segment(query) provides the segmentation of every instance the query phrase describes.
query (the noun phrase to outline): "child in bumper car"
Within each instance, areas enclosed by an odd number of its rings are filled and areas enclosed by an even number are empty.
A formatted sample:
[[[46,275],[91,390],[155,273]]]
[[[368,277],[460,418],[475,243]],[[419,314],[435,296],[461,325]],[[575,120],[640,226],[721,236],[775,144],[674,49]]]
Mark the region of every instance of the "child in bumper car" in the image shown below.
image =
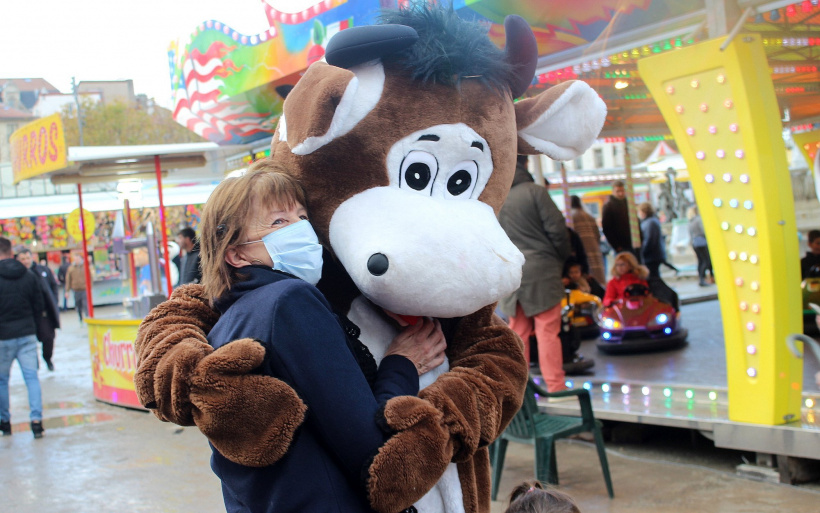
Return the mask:
[[[608,282],[603,300],[604,307],[608,307],[624,298],[624,292],[627,287],[633,284],[640,284],[648,287],[647,279],[649,275],[649,271],[646,266],[640,265],[632,252],[627,251],[616,254],[613,267],[611,271],[613,278]]]

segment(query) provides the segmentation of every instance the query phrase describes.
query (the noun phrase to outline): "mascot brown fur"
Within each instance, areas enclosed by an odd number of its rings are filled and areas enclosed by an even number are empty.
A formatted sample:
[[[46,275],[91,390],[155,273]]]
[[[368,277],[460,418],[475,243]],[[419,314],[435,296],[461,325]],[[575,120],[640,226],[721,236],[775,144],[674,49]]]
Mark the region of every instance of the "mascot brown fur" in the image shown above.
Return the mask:
[[[595,140],[603,124],[606,109],[598,96],[582,82],[567,82],[533,98],[512,102],[530,86],[538,53],[530,27],[520,17],[508,16],[506,51],[493,47],[482,28],[459,19],[451,9],[423,6],[403,9],[383,16],[385,24],[344,30],[328,43],[327,62],[313,64],[285,100],[284,113],[272,141],[272,157],[305,185],[312,223],[323,244],[332,252],[318,286],[338,311],[362,329],[360,337],[378,363],[399,327],[382,312],[382,307],[411,321],[417,316],[440,317],[448,342],[446,363],[422,376],[419,397],[399,396],[385,403],[383,426],[394,433],[372,462],[366,479],[370,503],[378,512],[395,513],[414,505],[419,512],[485,513],[490,511],[490,472],[487,446],[500,435],[521,404],[527,373],[520,340],[493,312],[495,302],[519,287],[523,257],[502,231],[495,218],[510,188],[517,154],[545,154],[560,161],[577,157]],[[294,391],[278,379],[250,374],[264,356],[264,348],[250,340],[235,341],[213,352],[205,337],[217,318],[199,286],[184,286],[144,319],[136,343],[139,365],[135,381],[140,400],[161,419],[183,425],[196,424],[223,455],[243,465],[271,465],[283,455],[304,416],[305,407]]]

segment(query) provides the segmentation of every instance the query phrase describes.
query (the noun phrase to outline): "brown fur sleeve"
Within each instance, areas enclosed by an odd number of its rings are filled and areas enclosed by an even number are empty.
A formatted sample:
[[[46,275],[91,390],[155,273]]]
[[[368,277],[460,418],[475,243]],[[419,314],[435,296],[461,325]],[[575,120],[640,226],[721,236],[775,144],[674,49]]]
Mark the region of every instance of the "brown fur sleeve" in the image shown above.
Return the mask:
[[[195,366],[206,356],[214,352],[205,337],[220,316],[208,305],[202,285],[185,285],[174,290],[170,298],[153,309],[145,318],[139,327],[135,343],[135,350],[137,358],[137,369],[134,380],[137,394],[142,405],[152,410],[159,419],[181,425],[189,426],[194,424],[190,399],[189,380]]]
[[[497,438],[521,406],[528,373],[521,341],[493,312],[493,304],[461,320],[448,350],[451,369],[419,393],[419,397],[401,396],[386,402],[384,420],[396,433],[380,450],[369,469],[367,487],[371,506],[378,511],[388,513],[403,510],[421,498],[438,481],[450,461],[461,462],[472,458],[478,450]]]
[[[462,320],[447,351],[450,362],[450,371],[442,375],[432,384],[420,392],[419,396],[431,402],[444,414],[444,420],[455,443],[453,461],[463,461],[471,457],[477,449],[490,444],[502,433],[522,404],[528,373],[521,340],[494,312],[495,304],[484,308]]]
[[[238,464],[257,467],[272,465],[286,453],[296,430],[304,420],[306,407],[292,388],[280,380],[253,372],[264,362],[265,348],[258,341],[247,339],[233,341],[214,351],[205,337],[220,316],[209,307],[201,285],[185,285],[174,291],[170,298],[151,311],[140,326],[135,344],[138,362],[135,384],[140,402],[155,413],[159,419],[181,425],[196,425],[222,455]]]

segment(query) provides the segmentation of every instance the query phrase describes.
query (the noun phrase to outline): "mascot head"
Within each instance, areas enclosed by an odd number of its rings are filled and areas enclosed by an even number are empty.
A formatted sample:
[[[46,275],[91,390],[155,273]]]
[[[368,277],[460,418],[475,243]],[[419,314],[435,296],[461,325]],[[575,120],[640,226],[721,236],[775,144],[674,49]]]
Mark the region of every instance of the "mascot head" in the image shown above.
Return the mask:
[[[480,25],[460,19],[452,9],[423,3],[384,14],[379,25],[350,28],[339,33],[327,44],[327,63],[313,63],[288,96],[272,144],[272,158],[288,167],[306,188],[311,219],[320,238],[339,260],[359,290],[375,304],[401,315],[451,317],[467,315],[509,294],[519,287],[524,257],[508,239],[495,218],[511,186],[517,154],[545,154],[561,161],[578,156],[594,141],[602,127],[606,111],[602,100],[583,82],[567,82],[536,97],[513,103],[513,99],[524,93],[533,79],[538,50],[530,27],[520,16],[509,16],[505,22],[507,42],[503,51],[493,45]]]

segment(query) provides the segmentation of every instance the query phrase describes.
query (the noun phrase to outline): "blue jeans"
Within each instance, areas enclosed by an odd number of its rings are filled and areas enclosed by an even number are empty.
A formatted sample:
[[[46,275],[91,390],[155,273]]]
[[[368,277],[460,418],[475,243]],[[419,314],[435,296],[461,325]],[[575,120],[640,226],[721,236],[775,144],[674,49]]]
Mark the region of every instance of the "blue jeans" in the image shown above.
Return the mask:
[[[10,421],[9,377],[12,363],[16,359],[21,369],[28,393],[31,421],[42,421],[42,399],[38,373],[39,361],[36,335],[31,335],[13,339],[0,340],[0,421]]]

